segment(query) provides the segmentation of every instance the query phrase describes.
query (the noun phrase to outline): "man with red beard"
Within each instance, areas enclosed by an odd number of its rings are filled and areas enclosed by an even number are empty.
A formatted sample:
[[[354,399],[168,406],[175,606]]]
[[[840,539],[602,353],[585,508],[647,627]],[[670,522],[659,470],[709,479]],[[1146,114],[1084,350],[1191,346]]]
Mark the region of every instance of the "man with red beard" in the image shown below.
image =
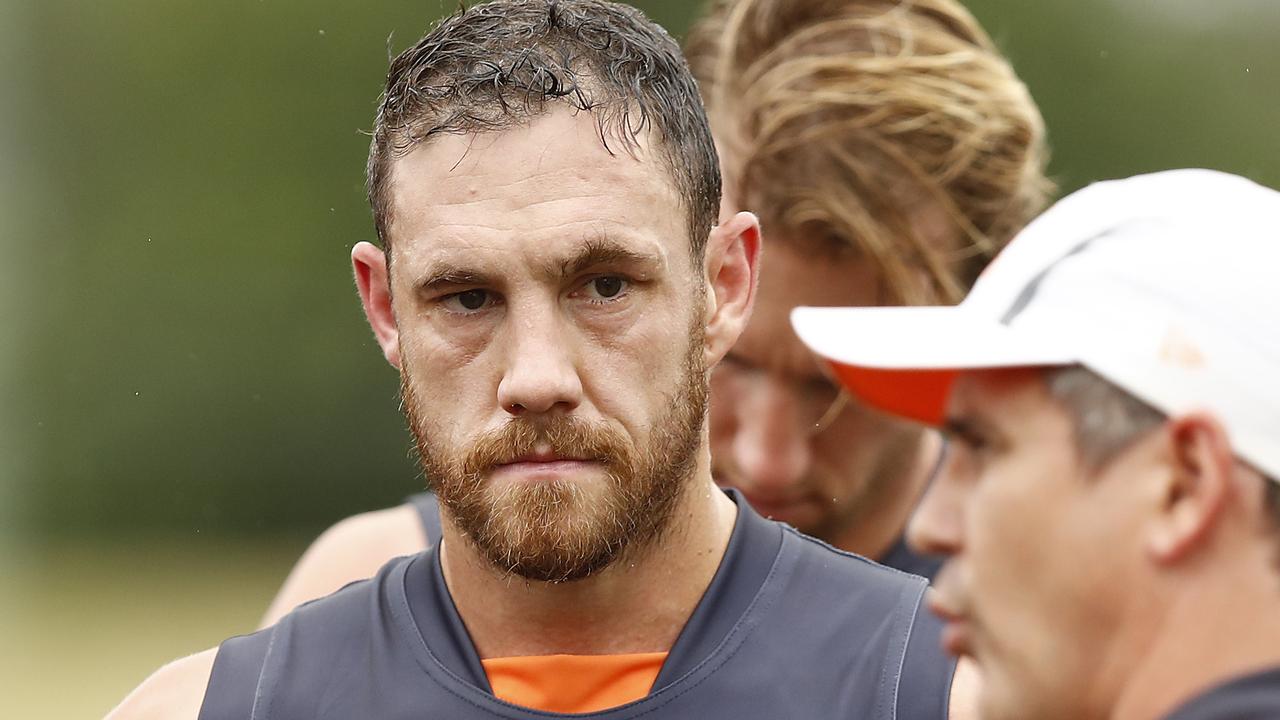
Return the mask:
[[[982,678],[980,715],[991,720],[1260,720],[1280,717],[1280,363],[1280,287],[1273,276],[1280,263],[1280,193],[1232,175],[1202,170],[1180,170],[1097,184],[1061,201],[1014,239],[957,308],[799,308],[792,317],[800,337],[828,360],[841,381],[864,401],[896,415],[940,427],[953,438],[947,461],[912,520],[909,537],[921,549],[947,555],[932,604],[948,621],[944,642],[953,653],[973,658]]]
[[[684,48],[708,113],[724,174],[723,218],[746,208],[760,215],[769,245],[751,319],[736,344],[712,372],[710,420],[713,473],[720,484],[741,490],[756,510],[848,551],[927,578],[937,569],[939,559],[910,552],[902,538],[909,517],[939,459],[939,438],[841,394],[794,335],[787,314],[798,305],[944,304],[958,302],[989,257],[1042,208],[1049,193],[1043,123],[1027,89],[972,15],[956,0],[713,0],[688,34]],[[419,552],[441,535],[436,496],[421,492],[403,505],[348,517],[323,533],[302,556],[265,615],[266,626],[297,605],[374,574],[391,557]]]
[[[389,562],[375,577],[294,610],[271,627],[163,668],[124,702],[116,717],[283,718],[543,718],[565,714],[605,718],[674,717],[939,718],[963,691],[938,647],[938,624],[921,610],[926,582],[830,548],[755,514],[737,494],[720,491],[711,478],[706,422],[709,370],[738,338],[751,310],[760,244],[757,221],[747,212],[717,219],[720,197],[719,166],[695,84],[674,41],[633,8],[597,0],[498,0],[456,13],[393,61],[375,124],[369,163],[369,194],[382,249],[364,242],[352,250],[356,281],[365,312],[386,359],[400,370],[403,402],[424,470],[438,490],[442,538],[431,549]]]

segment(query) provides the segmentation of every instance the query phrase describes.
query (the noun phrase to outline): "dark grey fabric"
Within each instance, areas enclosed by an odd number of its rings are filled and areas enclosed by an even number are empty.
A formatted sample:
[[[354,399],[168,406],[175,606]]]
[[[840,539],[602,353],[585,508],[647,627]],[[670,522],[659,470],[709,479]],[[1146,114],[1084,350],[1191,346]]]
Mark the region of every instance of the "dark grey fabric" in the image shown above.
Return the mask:
[[[406,498],[406,502],[414,508],[418,515],[429,547],[437,544],[441,535],[441,524],[439,503],[436,495],[432,492],[423,492]]]
[[[748,718],[855,718],[859,720],[940,720],[946,716],[947,694],[954,663],[939,650],[939,626],[921,606],[926,581],[833,549],[756,514],[733,492],[740,514],[722,565],[673,648],[649,696],[625,706],[575,717],[621,720],[676,717],[709,720]],[[303,605],[271,628],[226,642],[219,648],[200,720],[283,720],[321,718],[419,718],[538,720],[561,716],[513,706],[495,698],[445,585],[434,546],[421,554],[393,560],[373,579],[348,586],[332,596]]]
[[[883,565],[909,573],[923,577],[931,581],[935,578],[945,559],[939,556],[918,554],[910,549],[907,545],[904,538],[900,538],[879,562]]]
[[[1280,666],[1227,682],[1195,698],[1167,716],[1165,720],[1274,720],[1280,717]]]

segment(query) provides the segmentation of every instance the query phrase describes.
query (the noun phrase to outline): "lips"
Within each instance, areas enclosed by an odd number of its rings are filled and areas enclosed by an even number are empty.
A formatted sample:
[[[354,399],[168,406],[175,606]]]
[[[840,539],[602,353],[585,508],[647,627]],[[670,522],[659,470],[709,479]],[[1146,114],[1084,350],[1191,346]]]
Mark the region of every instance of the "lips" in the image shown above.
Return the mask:
[[[520,455],[509,461],[497,464],[493,469],[494,476],[513,476],[523,479],[554,479],[581,472],[597,464],[597,460],[569,453],[558,453],[547,446]]]
[[[926,601],[930,610],[944,622],[944,629],[941,636],[941,644],[946,652],[957,657],[973,655],[973,632],[972,623],[966,612],[962,609],[963,605],[956,598],[947,595],[936,583],[934,588],[929,594]],[[941,576],[934,582],[943,580]]]

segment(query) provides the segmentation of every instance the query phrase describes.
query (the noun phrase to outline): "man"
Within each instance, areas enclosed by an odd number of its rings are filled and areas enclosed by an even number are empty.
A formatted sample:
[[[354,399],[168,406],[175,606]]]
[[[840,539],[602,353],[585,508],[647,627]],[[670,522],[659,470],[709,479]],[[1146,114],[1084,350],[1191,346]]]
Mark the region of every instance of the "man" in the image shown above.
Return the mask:
[[[937,458],[937,439],[841,397],[796,340],[785,318],[795,305],[911,304],[958,301],[985,260],[1042,207],[1048,192],[1042,120],[1024,87],[967,10],[951,0],[905,3],[894,0],[733,0],[713,3],[685,44],[711,118],[727,180],[721,215],[728,218],[742,208],[761,208],[770,244],[753,315],[742,338],[712,376],[712,470],[721,484],[742,489],[756,509],[835,545],[916,574],[932,575],[937,560],[910,554],[900,536]],[[373,574],[388,558],[418,552],[440,534],[435,498],[423,493],[404,506],[350,517],[325,532],[301,559],[263,620],[268,626],[296,605]]]
[[[590,717],[781,717],[936,718],[946,715],[951,667],[937,647],[937,622],[920,609],[926,582],[837,551],[756,515],[739,496],[720,491],[712,480],[705,420],[709,370],[736,340],[751,311],[760,238],[754,216],[742,212],[716,221],[721,189],[717,158],[693,80],[673,40],[633,9],[599,0],[498,0],[454,14],[393,61],[377,118],[369,164],[369,194],[383,250],[364,242],[352,250],[358,290],[380,348],[401,374],[403,404],[423,467],[440,499],[441,541],[422,553],[392,561],[375,577],[298,608],[272,627],[164,668],[124,702],[117,717],[284,718],[540,718],[578,712]]]
[[[787,315],[798,305],[886,305],[958,302],[988,258],[1043,207],[1048,194],[1042,120],[1025,87],[973,17],[953,0],[903,3],[899,0],[719,0],[693,31],[685,46],[708,108],[726,178],[722,217],[745,208],[759,214],[769,242],[756,307],[746,331],[716,370],[712,390],[712,463],[720,483],[741,489],[755,509],[838,546],[918,575],[932,576],[938,561],[910,553],[900,537],[938,459],[938,439],[848,399],[821,371],[791,331]]]
[[[910,527],[914,544],[950,557],[937,580],[933,606],[949,624],[943,636],[949,651],[973,658],[984,681],[979,705],[984,718],[1244,719],[1280,717],[1280,402],[1280,327],[1275,320],[1280,294],[1273,272],[1280,263],[1280,194],[1235,176],[1201,170],[1181,170],[1098,184],[1065,199],[1031,225],[1000,255],[960,306],[947,308],[799,309],[793,317],[799,335],[827,359],[847,388],[883,410],[941,427],[953,439],[945,469],[928,492]]]

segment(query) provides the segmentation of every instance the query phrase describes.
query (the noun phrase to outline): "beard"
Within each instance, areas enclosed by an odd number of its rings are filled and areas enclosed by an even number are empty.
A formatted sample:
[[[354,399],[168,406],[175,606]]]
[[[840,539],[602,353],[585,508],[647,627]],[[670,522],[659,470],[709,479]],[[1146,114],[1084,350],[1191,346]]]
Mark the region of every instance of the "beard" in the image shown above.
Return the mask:
[[[650,436],[643,447],[636,447],[621,431],[604,423],[590,422],[571,415],[516,416],[499,428],[484,433],[463,449],[442,447],[431,434],[426,410],[436,403],[418,398],[404,371],[401,384],[404,410],[414,439],[422,469],[459,532],[498,570],[530,580],[555,583],[584,579],[614,564],[626,553],[654,544],[670,526],[682,495],[694,472],[706,414],[708,389],[702,358],[702,326],[697,324],[684,358],[677,387],[665,394],[668,412],[650,425]],[[489,483],[488,477],[497,466],[548,447],[559,456],[591,459],[605,469],[604,481],[567,479],[549,481]]]

